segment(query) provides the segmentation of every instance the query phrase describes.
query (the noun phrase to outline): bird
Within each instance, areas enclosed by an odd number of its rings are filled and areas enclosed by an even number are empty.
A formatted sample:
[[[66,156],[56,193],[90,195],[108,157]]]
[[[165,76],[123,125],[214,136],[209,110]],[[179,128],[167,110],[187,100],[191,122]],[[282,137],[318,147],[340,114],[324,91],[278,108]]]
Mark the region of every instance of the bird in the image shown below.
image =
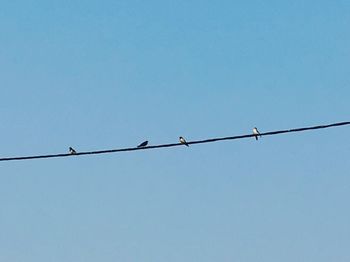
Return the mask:
[[[145,141],[143,142],[137,146],[139,148],[147,146],[148,142],[149,141]]]
[[[186,145],[188,148],[189,146],[185,139],[181,136],[179,138],[180,143]]]
[[[73,155],[77,153],[72,147],[69,147],[69,153]]]
[[[255,137],[256,140],[258,140],[258,137],[261,137],[261,135],[257,128],[255,126],[253,129],[253,133]]]

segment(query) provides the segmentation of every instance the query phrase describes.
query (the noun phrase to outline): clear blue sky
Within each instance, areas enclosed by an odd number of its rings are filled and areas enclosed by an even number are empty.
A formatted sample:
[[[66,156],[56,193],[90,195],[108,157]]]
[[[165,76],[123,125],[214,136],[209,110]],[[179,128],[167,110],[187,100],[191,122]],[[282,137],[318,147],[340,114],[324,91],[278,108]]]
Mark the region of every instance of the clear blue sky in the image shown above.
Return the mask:
[[[188,140],[249,133],[255,125],[263,132],[271,130],[350,120],[350,14],[350,1],[238,1],[98,0],[26,1],[3,1],[0,11],[0,75],[1,157],[66,152],[70,146],[82,151],[134,146],[146,139],[152,144],[176,142],[181,134]],[[111,261],[240,261],[245,262],[350,261],[350,160],[349,126],[327,130],[262,138],[257,142],[253,139],[118,154],[0,163],[0,261],[70,261],[74,262]]]

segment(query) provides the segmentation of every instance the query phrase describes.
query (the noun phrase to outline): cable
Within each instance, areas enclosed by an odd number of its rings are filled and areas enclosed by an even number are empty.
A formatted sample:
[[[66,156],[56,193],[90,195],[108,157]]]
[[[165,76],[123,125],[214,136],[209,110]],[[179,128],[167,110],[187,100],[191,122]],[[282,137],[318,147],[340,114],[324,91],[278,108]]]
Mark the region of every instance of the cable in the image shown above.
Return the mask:
[[[67,153],[63,154],[58,154],[40,155],[30,156],[8,157],[0,158],[0,161],[8,161],[38,159],[50,158],[67,157],[72,157],[82,155],[91,155],[112,153],[121,152],[141,150],[146,150],[160,148],[165,148],[179,146],[184,146],[180,143],[173,143],[171,144],[165,144],[143,147],[136,147],[115,149],[95,151],[78,152],[75,154],[71,154]],[[322,125],[307,127],[298,128],[286,130],[271,131],[269,132],[261,133],[261,136],[268,136],[281,134],[285,133],[302,132],[304,131],[321,129],[350,125],[350,122],[340,122],[326,125]],[[227,140],[234,140],[246,138],[255,137],[255,134],[248,134],[246,135],[241,135],[235,136],[214,138],[203,140],[192,141],[186,142],[190,145],[208,143]]]

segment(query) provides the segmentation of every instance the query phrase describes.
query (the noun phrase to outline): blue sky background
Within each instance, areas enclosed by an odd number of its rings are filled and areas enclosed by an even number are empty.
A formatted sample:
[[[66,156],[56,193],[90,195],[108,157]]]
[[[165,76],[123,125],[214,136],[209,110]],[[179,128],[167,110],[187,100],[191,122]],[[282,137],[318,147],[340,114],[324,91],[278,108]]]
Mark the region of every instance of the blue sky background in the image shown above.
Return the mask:
[[[349,100],[350,60],[350,1],[201,1],[137,0],[119,1],[103,0],[19,1],[3,1],[0,11],[0,77],[1,157],[67,152],[69,145],[81,151],[134,146],[146,139],[152,144],[176,142],[180,134],[189,140],[249,133],[254,126],[264,131],[350,120]],[[350,201],[349,126],[333,129],[263,138],[257,142],[253,139],[128,153],[17,162],[1,162],[0,181],[0,261],[7,261],[247,261],[350,261]]]

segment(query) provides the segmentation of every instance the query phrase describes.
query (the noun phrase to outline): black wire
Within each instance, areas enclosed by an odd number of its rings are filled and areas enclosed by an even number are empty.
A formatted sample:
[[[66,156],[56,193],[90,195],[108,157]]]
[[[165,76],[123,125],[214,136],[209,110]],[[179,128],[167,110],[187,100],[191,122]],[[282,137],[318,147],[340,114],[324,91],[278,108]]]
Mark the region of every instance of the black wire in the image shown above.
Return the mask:
[[[141,150],[147,150],[151,149],[172,147],[179,146],[184,146],[180,143],[173,143],[171,144],[165,144],[143,147],[136,147],[116,149],[104,150],[96,151],[78,152],[75,154],[71,154],[67,153],[63,154],[58,154],[40,155],[30,156],[8,157],[0,158],[0,161],[28,160],[32,159],[53,158],[73,156],[86,155],[91,155],[112,153],[121,152]],[[350,122],[340,122],[326,125],[322,125],[307,127],[298,128],[286,130],[271,131],[269,132],[261,133],[261,136],[268,136],[286,133],[301,132],[310,130],[323,129],[333,127],[337,127],[341,126],[350,125]],[[208,143],[227,140],[233,140],[254,137],[256,136],[253,134],[249,134],[245,135],[242,135],[226,137],[208,139],[204,140],[191,141],[187,142],[189,145],[193,144],[197,144]]]

